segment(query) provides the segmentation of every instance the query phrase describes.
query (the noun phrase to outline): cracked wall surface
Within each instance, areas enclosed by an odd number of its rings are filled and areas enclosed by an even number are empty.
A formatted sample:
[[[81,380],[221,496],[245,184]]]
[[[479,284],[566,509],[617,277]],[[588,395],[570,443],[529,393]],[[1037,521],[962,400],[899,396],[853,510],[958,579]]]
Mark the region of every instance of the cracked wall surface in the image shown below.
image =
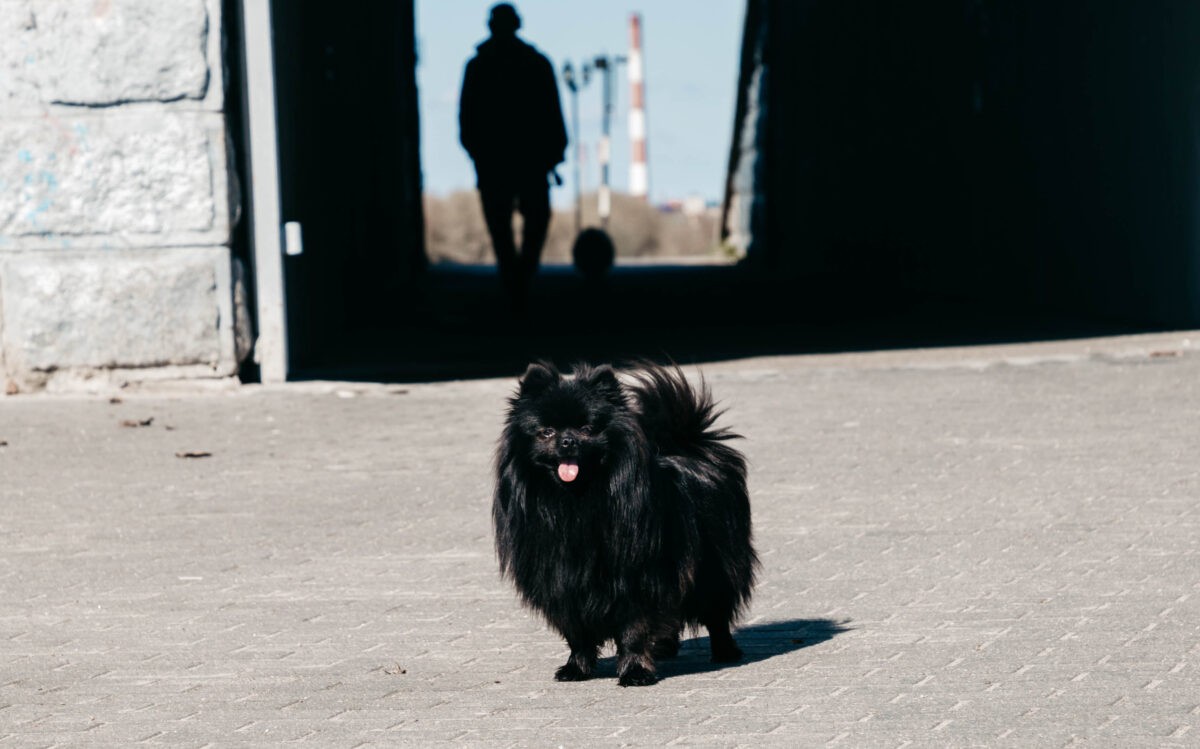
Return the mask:
[[[223,94],[220,0],[0,0],[0,368],[9,389],[28,389],[68,374],[75,381],[117,370],[156,376],[230,376],[236,372],[231,305],[230,178]]]

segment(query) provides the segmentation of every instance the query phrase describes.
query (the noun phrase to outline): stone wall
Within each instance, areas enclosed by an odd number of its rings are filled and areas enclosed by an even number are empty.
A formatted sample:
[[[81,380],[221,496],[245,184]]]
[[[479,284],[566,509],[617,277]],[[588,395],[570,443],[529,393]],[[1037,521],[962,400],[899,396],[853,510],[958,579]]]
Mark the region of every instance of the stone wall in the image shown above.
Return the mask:
[[[78,385],[81,381],[167,377],[230,377],[236,373],[230,240],[231,204],[223,88],[220,0],[0,0],[0,368],[9,390]]]

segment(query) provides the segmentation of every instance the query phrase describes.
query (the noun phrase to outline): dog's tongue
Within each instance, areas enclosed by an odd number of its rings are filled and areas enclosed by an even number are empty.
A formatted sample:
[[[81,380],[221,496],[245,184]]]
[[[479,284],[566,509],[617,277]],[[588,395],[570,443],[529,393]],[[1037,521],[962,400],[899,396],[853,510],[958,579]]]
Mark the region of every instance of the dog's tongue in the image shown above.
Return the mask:
[[[564,482],[571,482],[575,480],[579,473],[579,467],[578,463],[571,461],[564,461],[559,464],[558,469],[558,477]]]

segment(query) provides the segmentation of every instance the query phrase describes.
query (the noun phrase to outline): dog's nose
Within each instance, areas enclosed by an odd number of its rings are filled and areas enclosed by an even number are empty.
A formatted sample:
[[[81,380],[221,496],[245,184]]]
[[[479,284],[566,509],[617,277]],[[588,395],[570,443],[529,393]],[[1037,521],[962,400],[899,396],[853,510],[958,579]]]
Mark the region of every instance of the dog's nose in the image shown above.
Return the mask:
[[[573,448],[579,443],[576,437],[572,435],[564,435],[560,441],[560,446],[565,449]]]

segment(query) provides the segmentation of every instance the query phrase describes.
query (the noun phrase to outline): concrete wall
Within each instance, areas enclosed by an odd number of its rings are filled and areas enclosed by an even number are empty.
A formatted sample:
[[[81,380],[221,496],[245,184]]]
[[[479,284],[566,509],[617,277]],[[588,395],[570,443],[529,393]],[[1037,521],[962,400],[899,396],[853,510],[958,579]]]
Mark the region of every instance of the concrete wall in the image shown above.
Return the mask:
[[[227,377],[236,374],[231,261],[231,189],[223,92],[220,0],[0,0],[0,370],[10,390],[79,385],[80,380],[170,377]]]
[[[768,0],[749,0],[744,24],[736,109],[724,201],[721,232],[724,243],[734,249],[740,258],[760,256],[763,251],[754,241],[764,239],[767,196],[766,176],[767,136],[767,88],[769,69],[766,58],[769,12]]]

